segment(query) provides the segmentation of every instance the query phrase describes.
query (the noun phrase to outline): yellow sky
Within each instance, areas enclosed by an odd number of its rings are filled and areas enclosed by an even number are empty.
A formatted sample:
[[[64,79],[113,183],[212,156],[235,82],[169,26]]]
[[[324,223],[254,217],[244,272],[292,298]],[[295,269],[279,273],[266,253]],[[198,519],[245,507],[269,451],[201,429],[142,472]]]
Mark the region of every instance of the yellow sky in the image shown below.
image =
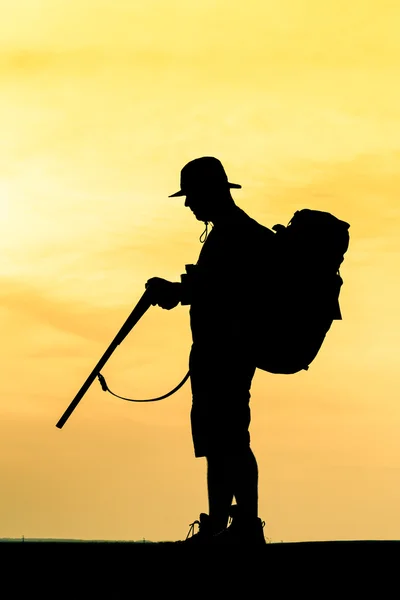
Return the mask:
[[[351,245],[343,265],[342,322],[335,324],[310,371],[289,377],[257,372],[252,390],[252,439],[260,470],[260,515],[267,523],[265,534],[274,540],[339,539],[399,539],[400,460],[398,351],[400,346],[399,285],[400,87],[398,77],[400,8],[393,2],[290,0],[210,1],[17,0],[0,2],[0,80],[0,178],[1,256],[0,316],[4,343],[0,349],[3,372],[0,383],[0,471],[3,483],[0,504],[0,537],[44,537],[96,539],[179,539],[186,535],[187,525],[207,509],[204,462],[193,457],[189,425],[190,384],[171,397],[158,403],[132,404],[104,394],[96,381],[61,431],[54,426],[137,302],[149,277],[157,275],[177,280],[185,264],[197,261],[202,226],[184,209],[182,199],[166,197],[178,189],[180,168],[190,159],[207,154],[221,158],[231,180],[244,186],[233,194],[238,205],[267,226],[287,222],[298,207],[326,210],[351,223]],[[161,395],[175,386],[186,373],[190,339],[187,306],[170,311],[151,308],[102,371],[112,391],[141,399]]]

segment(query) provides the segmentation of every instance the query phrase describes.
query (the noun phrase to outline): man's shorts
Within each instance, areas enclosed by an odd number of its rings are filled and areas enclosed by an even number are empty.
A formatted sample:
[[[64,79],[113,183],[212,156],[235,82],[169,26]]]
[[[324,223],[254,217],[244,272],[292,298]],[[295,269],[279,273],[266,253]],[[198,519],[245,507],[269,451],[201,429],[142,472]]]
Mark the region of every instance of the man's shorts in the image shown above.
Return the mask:
[[[249,402],[251,384],[256,368],[247,358],[245,351],[229,347],[218,347],[211,342],[205,346],[192,346],[189,363],[192,392],[191,426],[195,457],[207,456],[211,454],[232,453],[249,447],[250,443],[249,427],[251,418]]]

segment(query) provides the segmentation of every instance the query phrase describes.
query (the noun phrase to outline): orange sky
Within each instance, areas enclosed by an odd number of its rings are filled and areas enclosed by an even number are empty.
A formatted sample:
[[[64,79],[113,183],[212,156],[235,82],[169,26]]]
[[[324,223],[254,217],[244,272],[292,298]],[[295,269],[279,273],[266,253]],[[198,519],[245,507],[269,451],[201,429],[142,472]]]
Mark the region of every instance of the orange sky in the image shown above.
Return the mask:
[[[0,318],[3,331],[0,417],[0,537],[43,537],[97,539],[181,539],[200,512],[207,511],[204,461],[193,457],[189,425],[190,386],[160,403],[132,404],[103,393],[96,380],[61,431],[54,426],[143,293],[145,280],[154,275],[177,280],[185,264],[197,261],[202,227],[183,206],[183,199],[166,197],[178,189],[180,168],[190,159],[206,154],[220,157],[231,180],[243,184],[233,195],[240,207],[267,226],[287,222],[295,210],[306,207],[329,211],[351,223],[351,244],[343,265],[342,322],[335,323],[309,373],[281,377],[257,371],[252,390],[252,442],[260,467],[260,516],[267,522],[265,535],[273,540],[360,539],[400,539],[400,471],[398,350],[400,345],[399,284],[400,86],[398,81],[400,8],[390,1],[352,2],[233,0],[228,4],[222,0],[125,2],[105,0],[15,0],[2,6],[0,68],[2,91],[0,98],[0,175],[1,255]],[[186,373],[190,339],[187,306],[166,312],[154,307],[147,313],[102,371],[114,392],[138,398],[158,396],[172,389]]]

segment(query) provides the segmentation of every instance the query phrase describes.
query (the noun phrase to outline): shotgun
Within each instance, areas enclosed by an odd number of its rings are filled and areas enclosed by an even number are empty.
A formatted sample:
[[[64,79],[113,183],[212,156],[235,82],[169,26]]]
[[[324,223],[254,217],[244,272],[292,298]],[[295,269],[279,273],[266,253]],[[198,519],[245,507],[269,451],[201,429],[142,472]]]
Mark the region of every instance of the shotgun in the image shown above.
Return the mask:
[[[100,372],[101,370],[117,347],[121,343],[152,304],[149,290],[146,290],[143,294],[123,325],[95,367],[86,380],[57,423],[55,427],[61,429],[89,388]]]

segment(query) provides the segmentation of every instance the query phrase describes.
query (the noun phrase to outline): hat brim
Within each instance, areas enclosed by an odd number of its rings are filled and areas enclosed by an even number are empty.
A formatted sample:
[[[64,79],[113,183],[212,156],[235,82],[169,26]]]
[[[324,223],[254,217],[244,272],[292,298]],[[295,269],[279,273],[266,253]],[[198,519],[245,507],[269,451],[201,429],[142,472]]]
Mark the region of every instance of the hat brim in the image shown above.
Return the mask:
[[[179,190],[179,191],[173,194],[168,196],[169,197],[177,197],[186,196],[187,194],[185,191],[181,190]],[[239,184],[237,184],[228,182],[228,188],[240,189],[243,187]]]

